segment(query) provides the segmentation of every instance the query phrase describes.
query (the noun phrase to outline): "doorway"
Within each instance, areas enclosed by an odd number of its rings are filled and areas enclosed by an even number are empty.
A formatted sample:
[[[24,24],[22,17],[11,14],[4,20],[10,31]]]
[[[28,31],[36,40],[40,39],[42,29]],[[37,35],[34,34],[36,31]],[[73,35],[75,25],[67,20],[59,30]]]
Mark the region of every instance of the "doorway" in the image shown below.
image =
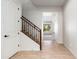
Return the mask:
[[[44,12],[42,13],[42,31],[43,32],[42,35],[43,35],[43,41],[42,41],[42,46],[43,48],[46,48],[46,46],[49,46],[50,45],[51,46],[55,42],[55,13],[52,12]],[[49,48],[47,47],[47,48]]]

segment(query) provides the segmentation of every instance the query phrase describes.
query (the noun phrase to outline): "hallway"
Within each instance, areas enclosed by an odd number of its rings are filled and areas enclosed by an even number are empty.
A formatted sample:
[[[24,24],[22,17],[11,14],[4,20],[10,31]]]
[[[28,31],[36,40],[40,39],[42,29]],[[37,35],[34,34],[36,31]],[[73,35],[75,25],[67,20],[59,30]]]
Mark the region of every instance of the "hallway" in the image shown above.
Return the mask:
[[[53,41],[53,42],[49,40],[45,40],[42,45],[43,45],[43,47],[42,51],[23,51],[19,52],[13,57],[10,59],[76,59],[74,57],[70,52],[70,51],[65,48],[62,44],[58,44]]]
[[[0,0],[2,1],[1,4],[1,59],[77,59],[77,4],[77,0]],[[41,46],[42,46],[42,50],[41,51]],[[52,41],[49,40],[53,39],[52,40]],[[42,45],[41,44],[42,42]]]

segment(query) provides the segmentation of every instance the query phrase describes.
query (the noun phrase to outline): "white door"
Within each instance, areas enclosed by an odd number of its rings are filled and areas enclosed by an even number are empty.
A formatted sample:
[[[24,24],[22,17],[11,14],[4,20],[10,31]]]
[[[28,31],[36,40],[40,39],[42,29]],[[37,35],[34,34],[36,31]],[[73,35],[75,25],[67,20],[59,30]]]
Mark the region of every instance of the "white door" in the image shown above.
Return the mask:
[[[1,25],[2,23],[2,29],[1,33],[2,31],[1,35],[2,33],[1,38],[2,36],[1,40],[2,44],[1,42],[2,45],[2,49],[1,47],[2,51],[2,58],[0,59],[7,59],[11,56],[18,51],[18,46],[19,42],[18,39],[19,41],[18,34],[18,21],[20,18],[19,12],[18,9],[18,4],[17,6],[14,2],[7,0],[2,0],[2,14],[1,12],[2,16],[1,14],[2,18],[1,21],[2,19],[1,23],[2,21]],[[21,13],[20,12],[20,14],[21,14]],[[6,38],[6,36],[7,36],[7,37]]]

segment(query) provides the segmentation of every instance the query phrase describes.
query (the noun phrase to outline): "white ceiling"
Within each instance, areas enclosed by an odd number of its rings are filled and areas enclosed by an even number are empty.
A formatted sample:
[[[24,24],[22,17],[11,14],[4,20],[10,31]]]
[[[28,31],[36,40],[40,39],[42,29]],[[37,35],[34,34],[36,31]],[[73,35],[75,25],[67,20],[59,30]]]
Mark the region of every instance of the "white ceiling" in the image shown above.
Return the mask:
[[[31,0],[34,5],[40,7],[54,7],[52,6],[56,7],[54,6],[58,7],[63,6],[66,2],[68,0]]]

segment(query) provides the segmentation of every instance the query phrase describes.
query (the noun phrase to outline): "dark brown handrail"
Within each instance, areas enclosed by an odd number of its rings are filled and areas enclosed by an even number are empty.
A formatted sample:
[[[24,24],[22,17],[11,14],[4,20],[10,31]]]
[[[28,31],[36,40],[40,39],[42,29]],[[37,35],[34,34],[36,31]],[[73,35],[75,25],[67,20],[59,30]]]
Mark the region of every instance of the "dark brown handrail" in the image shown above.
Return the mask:
[[[34,26],[37,30],[38,28],[38,31],[42,30],[34,24],[23,16],[20,18],[23,19],[27,22],[32,26]]]
[[[42,48],[41,43],[41,29],[34,24],[23,16],[21,17],[22,21],[22,32],[29,37],[34,41],[40,45],[40,49],[41,51],[41,46]]]

